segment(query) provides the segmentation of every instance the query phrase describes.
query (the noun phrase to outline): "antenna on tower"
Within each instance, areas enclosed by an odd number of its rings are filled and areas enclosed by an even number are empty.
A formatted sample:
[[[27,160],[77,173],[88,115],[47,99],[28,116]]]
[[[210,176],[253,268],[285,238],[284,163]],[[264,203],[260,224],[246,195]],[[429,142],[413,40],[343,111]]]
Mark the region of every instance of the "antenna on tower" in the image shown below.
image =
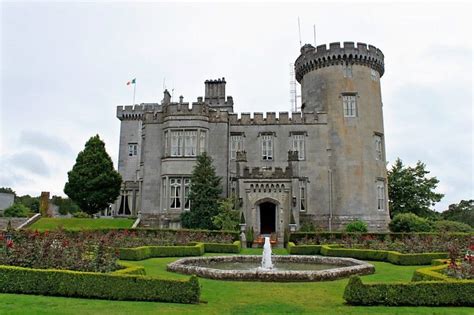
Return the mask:
[[[302,45],[301,34],[300,19],[298,16],[298,27],[299,39],[300,49]]]
[[[316,47],[316,28],[314,24],[313,27],[313,31],[314,43],[314,47]]]

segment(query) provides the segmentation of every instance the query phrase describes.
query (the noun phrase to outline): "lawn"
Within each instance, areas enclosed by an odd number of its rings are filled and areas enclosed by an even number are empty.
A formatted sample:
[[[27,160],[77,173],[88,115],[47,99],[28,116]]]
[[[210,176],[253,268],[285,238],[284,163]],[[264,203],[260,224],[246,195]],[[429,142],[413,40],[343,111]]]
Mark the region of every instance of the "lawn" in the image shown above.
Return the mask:
[[[61,226],[65,229],[70,230],[83,230],[115,228],[131,228],[134,222],[134,219],[116,218],[112,219],[90,218],[41,218],[36,222],[29,227],[29,229],[34,230],[42,231],[49,230],[55,230]]]
[[[220,314],[281,314],[285,313],[302,314],[454,314],[472,314],[472,308],[444,307],[359,307],[345,305],[342,297],[344,289],[348,279],[324,282],[304,283],[275,283],[253,282],[221,281],[206,279],[199,279],[202,286],[202,303],[198,305],[187,305],[167,303],[137,302],[111,301],[56,297],[49,297],[26,295],[0,294],[0,314],[7,314],[44,314]],[[413,271],[421,266],[396,266],[389,263],[379,262],[372,262],[376,268],[376,274],[362,277],[365,282],[410,281]],[[166,264],[178,258],[155,258],[142,261],[136,261],[131,263],[144,266],[148,275],[175,279],[189,277],[183,275],[172,273],[166,271]],[[261,250],[243,250],[244,254],[260,254]],[[283,254],[285,250],[280,250],[278,254]]]

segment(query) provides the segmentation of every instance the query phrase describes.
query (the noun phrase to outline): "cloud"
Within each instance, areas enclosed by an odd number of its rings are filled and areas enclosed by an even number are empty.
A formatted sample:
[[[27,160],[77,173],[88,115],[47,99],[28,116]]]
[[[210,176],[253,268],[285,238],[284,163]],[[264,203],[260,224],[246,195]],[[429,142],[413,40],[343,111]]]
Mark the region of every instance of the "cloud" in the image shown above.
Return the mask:
[[[58,154],[65,155],[69,155],[73,153],[72,149],[69,144],[59,137],[51,135],[46,134],[39,131],[29,130],[22,130],[19,140],[19,146],[31,147],[46,151],[52,152]]]
[[[23,152],[14,153],[8,156],[0,157],[0,163],[3,169],[8,170],[11,172],[16,173],[15,171],[24,171],[33,175],[47,176],[51,173],[47,163],[43,160],[42,156],[32,151],[21,151]]]

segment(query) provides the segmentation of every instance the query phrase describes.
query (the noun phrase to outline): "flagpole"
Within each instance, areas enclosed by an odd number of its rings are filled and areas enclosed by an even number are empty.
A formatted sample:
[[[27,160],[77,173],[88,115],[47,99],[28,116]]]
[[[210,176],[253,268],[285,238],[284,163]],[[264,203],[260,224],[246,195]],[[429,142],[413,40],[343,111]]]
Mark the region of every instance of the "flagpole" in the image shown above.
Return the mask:
[[[133,97],[133,101],[132,105],[135,105],[135,101],[136,89],[136,80],[134,84],[133,83],[134,87]]]

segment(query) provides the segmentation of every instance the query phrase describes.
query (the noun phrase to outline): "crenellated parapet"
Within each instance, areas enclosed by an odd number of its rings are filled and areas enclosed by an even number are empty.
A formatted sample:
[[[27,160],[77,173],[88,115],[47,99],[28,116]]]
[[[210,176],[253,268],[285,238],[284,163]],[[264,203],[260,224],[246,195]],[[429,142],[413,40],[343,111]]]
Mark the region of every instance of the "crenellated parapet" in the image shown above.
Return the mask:
[[[303,112],[295,112],[291,113],[291,117],[289,112],[279,112],[278,115],[274,112],[268,112],[264,114],[260,112],[255,112],[252,117],[251,113],[241,113],[240,116],[236,113],[229,113],[229,123],[232,125],[269,125],[282,124],[280,125],[289,124],[325,124],[327,121],[326,113]]]
[[[295,62],[295,75],[298,82],[300,82],[305,74],[309,72],[320,68],[347,63],[367,66],[379,72],[380,77],[382,77],[384,73],[384,56],[381,50],[371,45],[368,45],[364,43],[357,43],[357,45],[353,42],[344,42],[342,47],[339,42],[329,44],[329,48],[325,45],[319,45],[316,48],[309,44],[305,44],[301,49],[301,53]]]
[[[144,107],[143,105],[139,105],[131,106],[133,105],[129,105],[125,106],[117,106],[117,108],[116,115],[119,120],[142,120],[145,112]]]

